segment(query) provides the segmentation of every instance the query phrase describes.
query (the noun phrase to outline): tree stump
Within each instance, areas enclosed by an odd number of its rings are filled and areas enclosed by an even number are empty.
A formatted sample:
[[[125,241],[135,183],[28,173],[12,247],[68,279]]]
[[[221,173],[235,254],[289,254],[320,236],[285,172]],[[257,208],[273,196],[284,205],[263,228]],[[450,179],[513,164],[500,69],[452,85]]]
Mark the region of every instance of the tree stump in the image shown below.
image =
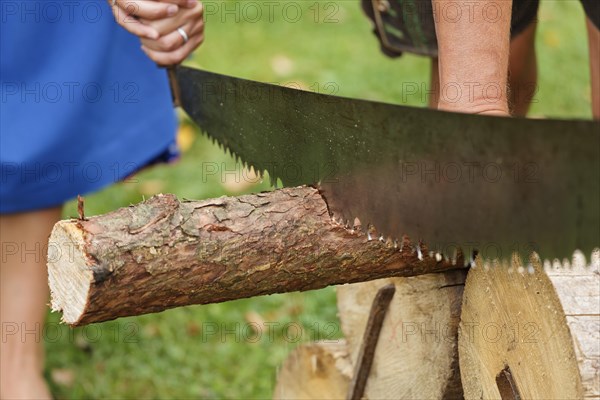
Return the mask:
[[[462,399],[462,391],[458,366],[457,332],[460,315],[461,300],[466,270],[403,278],[391,278],[361,283],[356,283],[337,287],[339,317],[354,367],[355,365],[372,301],[379,288],[389,283],[396,284],[396,293],[390,304],[375,353],[373,365],[365,391],[365,398],[374,400],[385,399]]]
[[[275,400],[306,400],[345,399],[353,372],[345,341],[340,339],[338,342],[318,342],[302,345],[296,348],[288,357],[278,372],[278,376],[273,398]]]
[[[530,265],[524,266],[515,258],[511,265],[484,266],[478,259],[477,266],[469,271],[465,288],[459,338],[459,360],[464,391],[466,399],[575,399],[600,397],[600,253],[594,252],[590,265],[586,266],[583,255],[579,254],[574,258],[572,266],[557,264],[543,268],[538,259],[533,258]]]
[[[431,257],[424,246],[417,247],[406,238],[397,246],[391,241],[370,240],[372,236],[332,220],[325,201],[315,188],[299,187],[258,194],[199,201],[179,201],[174,195],[158,195],[145,202],[86,220],[65,220],[56,224],[50,237],[48,257],[48,267],[52,310],[63,310],[63,320],[72,325],[80,325],[128,316],[161,311],[172,307],[219,302],[267,294],[316,289],[335,284],[363,281],[392,276],[410,276],[453,269],[462,266],[461,262],[454,264],[439,257]]]

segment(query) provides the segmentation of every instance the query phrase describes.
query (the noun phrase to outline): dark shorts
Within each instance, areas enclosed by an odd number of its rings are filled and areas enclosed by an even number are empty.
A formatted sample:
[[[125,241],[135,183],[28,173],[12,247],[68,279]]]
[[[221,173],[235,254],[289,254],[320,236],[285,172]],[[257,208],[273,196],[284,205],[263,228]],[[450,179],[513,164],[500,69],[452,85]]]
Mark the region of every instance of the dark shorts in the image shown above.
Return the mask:
[[[374,32],[380,41],[382,52],[391,57],[397,57],[406,52],[434,57],[437,57],[437,41],[435,31],[435,19],[442,18],[458,21],[459,18],[473,18],[474,13],[482,13],[486,19],[492,22],[500,18],[499,9],[493,2],[484,6],[477,2],[456,0],[434,10],[431,0],[362,0],[362,6],[364,11],[374,23]],[[539,0],[513,0],[511,23],[511,38],[520,33],[536,19],[539,4]],[[580,0],[587,15],[596,27],[600,28],[600,0]]]

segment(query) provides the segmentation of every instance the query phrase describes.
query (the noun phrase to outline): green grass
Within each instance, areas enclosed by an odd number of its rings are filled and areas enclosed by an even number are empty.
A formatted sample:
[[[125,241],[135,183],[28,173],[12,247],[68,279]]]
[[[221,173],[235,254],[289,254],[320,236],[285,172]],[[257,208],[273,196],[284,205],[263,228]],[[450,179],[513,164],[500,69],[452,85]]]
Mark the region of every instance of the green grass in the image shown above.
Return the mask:
[[[59,315],[51,313],[45,336],[47,347],[47,374],[56,398],[229,398],[234,399],[269,398],[272,393],[278,365],[298,343],[313,340],[317,331],[324,338],[334,339],[340,337],[333,288],[318,291],[269,296],[206,306],[193,306],[140,317],[129,318],[72,330],[58,323]],[[296,24],[287,21],[277,8],[270,23],[264,9],[261,22],[235,22],[235,15],[230,15],[222,21],[223,13],[207,16],[206,42],[189,63],[210,70],[262,81],[292,84],[329,93],[333,89],[339,95],[424,106],[426,101],[422,92],[402,99],[402,83],[415,82],[426,90],[430,62],[424,58],[407,55],[398,60],[391,60],[380,54],[377,41],[370,31],[369,23],[361,13],[357,1],[339,1],[325,9],[327,2],[300,1],[302,17]],[[590,103],[586,36],[581,7],[578,1],[546,1],[542,2],[538,35],[538,50],[540,69],[539,89],[531,113],[536,116],[590,118]],[[203,163],[225,163],[227,169],[235,168],[234,161],[196,131],[192,145],[176,165],[153,167],[137,175],[133,180],[116,185],[86,198],[86,211],[89,216],[138,202],[158,192],[170,192],[182,197],[197,199],[268,189],[267,182],[250,187],[223,183],[219,176],[203,174]],[[246,321],[257,321],[257,316],[274,325],[272,337],[265,328],[260,339],[256,341],[256,332],[244,332]],[[294,322],[290,336],[299,325],[303,330],[298,341],[286,337],[283,326]],[[65,215],[77,215],[72,201],[65,209]],[[337,23],[323,23],[324,18],[332,11]],[[319,9],[319,16],[315,15],[315,3]],[[223,3],[211,3],[219,6],[222,12]]]

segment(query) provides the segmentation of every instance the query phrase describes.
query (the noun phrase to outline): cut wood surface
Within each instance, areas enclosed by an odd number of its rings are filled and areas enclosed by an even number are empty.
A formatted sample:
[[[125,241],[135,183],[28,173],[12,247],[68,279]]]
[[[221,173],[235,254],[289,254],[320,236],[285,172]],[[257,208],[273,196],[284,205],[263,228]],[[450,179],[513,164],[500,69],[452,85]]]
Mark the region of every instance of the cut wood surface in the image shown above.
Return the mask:
[[[346,399],[349,386],[353,371],[345,341],[340,340],[336,342],[318,342],[301,345],[290,354],[278,372],[277,381],[273,396],[273,400],[305,400]]]
[[[379,288],[391,283],[396,286],[396,292],[388,309],[377,347],[364,398],[373,400],[386,399],[462,399],[462,391],[458,363],[457,332],[460,315],[460,308],[466,271],[453,271],[442,273],[403,278],[390,278],[361,283],[337,286],[337,294],[340,323],[347,342],[353,365],[356,367],[357,358],[372,301]]]
[[[530,265],[523,267],[517,259],[510,265],[485,267],[480,263],[469,271],[465,288],[459,338],[459,358],[464,391],[466,399],[528,399],[567,399],[600,398],[600,254],[596,251],[586,267],[584,255],[578,254],[570,265],[541,266],[539,260],[533,259]]]
[[[344,226],[331,218],[325,201],[315,188],[300,187],[259,194],[199,201],[179,201],[174,195],[158,195],[142,203],[86,220],[65,220],[55,224],[49,243],[48,266],[52,310],[62,310],[64,321],[73,326],[159,311],[184,305],[213,303],[267,294],[316,289],[335,284],[364,281],[393,276],[411,276],[454,269],[463,265],[462,260],[452,263],[440,257],[431,257],[423,245],[419,253],[406,237],[396,247],[392,241],[370,240],[369,236],[360,230]]]

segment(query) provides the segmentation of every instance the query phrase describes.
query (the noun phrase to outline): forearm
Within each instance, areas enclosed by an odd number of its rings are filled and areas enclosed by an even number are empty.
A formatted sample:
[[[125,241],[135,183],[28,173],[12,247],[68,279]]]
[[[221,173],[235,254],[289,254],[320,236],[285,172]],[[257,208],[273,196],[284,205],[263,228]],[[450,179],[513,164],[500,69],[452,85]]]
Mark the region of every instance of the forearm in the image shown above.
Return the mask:
[[[453,0],[431,0],[436,14],[435,22],[439,53],[439,72],[440,82],[438,108],[450,111],[504,115],[508,114],[507,95],[507,81],[510,38],[510,28],[512,0],[483,0],[469,3],[469,7],[462,3],[457,3]],[[459,6],[460,14],[456,12]]]

